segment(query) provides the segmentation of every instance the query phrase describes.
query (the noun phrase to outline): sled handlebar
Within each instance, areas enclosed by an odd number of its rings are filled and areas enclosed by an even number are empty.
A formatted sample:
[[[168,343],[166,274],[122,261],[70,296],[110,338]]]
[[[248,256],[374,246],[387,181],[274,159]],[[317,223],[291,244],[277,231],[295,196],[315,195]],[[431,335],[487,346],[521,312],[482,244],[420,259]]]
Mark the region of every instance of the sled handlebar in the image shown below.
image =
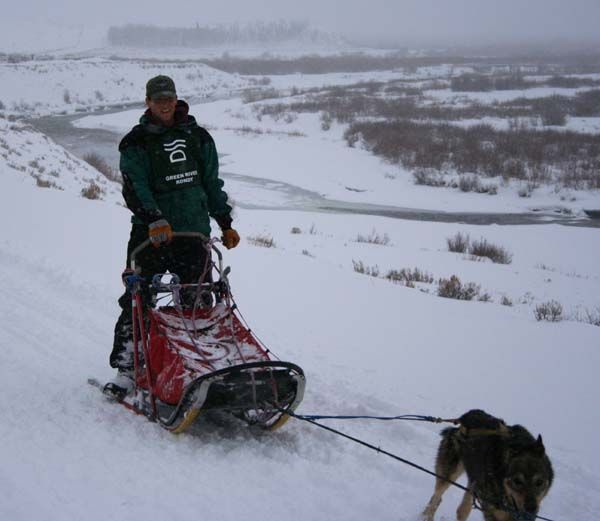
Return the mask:
[[[174,232],[172,235],[173,239],[180,238],[196,238],[201,240],[206,245],[210,245],[210,248],[216,253],[219,264],[219,271],[222,272],[222,254],[220,250],[215,247],[214,242],[219,239],[210,239],[200,232]],[[136,259],[137,255],[151,244],[150,238],[148,238],[140,244],[131,252],[130,259],[130,267],[135,273],[136,267]]]

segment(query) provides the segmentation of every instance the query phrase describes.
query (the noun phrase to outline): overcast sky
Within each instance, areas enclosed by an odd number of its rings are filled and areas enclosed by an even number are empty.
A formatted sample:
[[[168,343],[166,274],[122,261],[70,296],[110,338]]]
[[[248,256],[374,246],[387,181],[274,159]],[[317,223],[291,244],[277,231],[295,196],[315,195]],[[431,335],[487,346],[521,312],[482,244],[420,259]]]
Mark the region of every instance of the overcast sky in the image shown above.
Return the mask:
[[[56,0],[20,0],[3,7],[4,23],[38,20],[46,20],[53,23],[105,26],[112,24],[137,23],[190,26],[196,22],[202,25],[207,23],[283,19],[307,20],[316,27],[352,36],[371,37],[379,36],[405,43],[438,43],[449,44],[502,42],[564,38],[572,40],[600,40],[600,0],[323,0],[214,0],[209,2],[197,0]]]

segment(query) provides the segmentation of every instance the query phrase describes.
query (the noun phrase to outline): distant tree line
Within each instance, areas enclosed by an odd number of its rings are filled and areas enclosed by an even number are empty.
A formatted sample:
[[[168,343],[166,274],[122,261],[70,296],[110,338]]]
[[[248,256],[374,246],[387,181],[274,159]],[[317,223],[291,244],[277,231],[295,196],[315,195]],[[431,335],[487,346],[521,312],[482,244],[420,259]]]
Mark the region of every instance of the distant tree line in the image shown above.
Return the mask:
[[[307,22],[299,21],[258,22],[242,25],[238,24],[205,26],[196,25],[188,28],[130,24],[122,26],[111,26],[108,31],[108,40],[111,45],[165,47],[202,47],[225,44],[272,43],[279,43],[299,39],[317,40],[325,38],[325,34],[310,29]]]

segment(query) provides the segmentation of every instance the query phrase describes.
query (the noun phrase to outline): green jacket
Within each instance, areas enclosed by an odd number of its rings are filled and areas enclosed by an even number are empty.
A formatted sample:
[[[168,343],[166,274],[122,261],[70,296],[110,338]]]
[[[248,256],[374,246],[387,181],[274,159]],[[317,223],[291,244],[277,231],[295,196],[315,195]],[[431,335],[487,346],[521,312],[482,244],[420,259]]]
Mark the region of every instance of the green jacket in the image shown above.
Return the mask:
[[[120,168],[123,178],[123,193],[127,206],[133,212],[132,223],[137,224],[148,224],[160,218],[166,219],[174,231],[199,232],[210,237],[209,215],[213,217],[223,230],[231,227],[231,208],[227,203],[228,196],[223,190],[223,182],[218,175],[218,157],[214,141],[208,132],[197,124],[194,117],[187,114],[188,105],[180,99],[176,111],[176,123],[172,128],[153,122],[148,110],[140,119],[139,123],[124,137],[119,146],[120,154]]]

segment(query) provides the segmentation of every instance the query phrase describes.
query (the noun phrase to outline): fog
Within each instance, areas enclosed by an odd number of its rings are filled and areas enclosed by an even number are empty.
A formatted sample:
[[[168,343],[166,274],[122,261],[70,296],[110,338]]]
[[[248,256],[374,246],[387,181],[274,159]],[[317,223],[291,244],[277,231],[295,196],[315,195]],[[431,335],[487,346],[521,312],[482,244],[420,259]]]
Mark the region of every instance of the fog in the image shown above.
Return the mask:
[[[262,0],[247,2],[240,0],[221,0],[217,2],[201,2],[197,0],[176,0],[167,2],[160,0],[131,1],[113,0],[86,2],[79,0],[60,0],[50,3],[45,0],[24,0],[3,8],[2,24],[41,23],[50,27],[76,25],[93,30],[105,30],[109,26],[130,23],[147,23],[172,26],[190,26],[196,23],[201,24],[264,21],[287,19],[307,21],[314,27],[338,33],[350,38],[374,43],[383,41],[405,45],[450,45],[536,42],[567,40],[572,42],[599,41],[600,0],[450,0],[347,0],[343,1],[321,0]]]

